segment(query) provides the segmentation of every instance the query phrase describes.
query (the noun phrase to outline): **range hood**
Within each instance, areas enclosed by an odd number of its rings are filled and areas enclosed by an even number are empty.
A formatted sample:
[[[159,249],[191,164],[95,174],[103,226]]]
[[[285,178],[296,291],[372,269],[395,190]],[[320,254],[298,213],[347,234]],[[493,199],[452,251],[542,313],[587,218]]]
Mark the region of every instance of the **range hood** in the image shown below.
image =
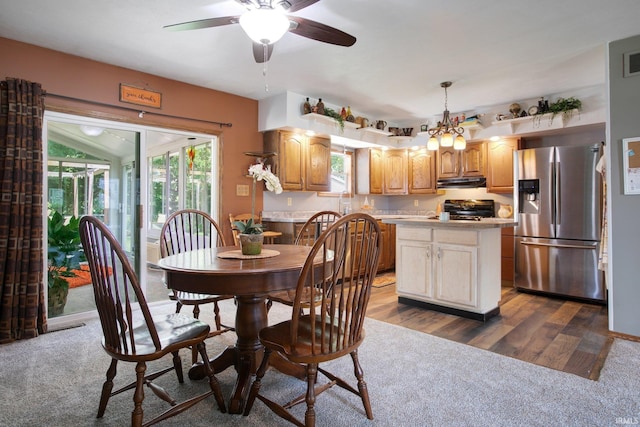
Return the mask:
[[[447,178],[439,179],[437,183],[437,188],[447,189],[448,188],[454,189],[458,189],[486,187],[486,177],[457,177],[455,178]]]

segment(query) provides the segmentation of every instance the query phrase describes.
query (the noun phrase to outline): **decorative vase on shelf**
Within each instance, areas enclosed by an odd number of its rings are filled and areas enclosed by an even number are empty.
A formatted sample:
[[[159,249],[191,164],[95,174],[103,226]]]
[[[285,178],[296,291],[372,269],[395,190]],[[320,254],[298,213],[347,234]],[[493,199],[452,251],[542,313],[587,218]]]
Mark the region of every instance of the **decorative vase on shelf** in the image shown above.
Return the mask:
[[[321,98],[319,98],[318,102],[316,105],[316,109],[317,109],[316,113],[322,115],[324,115],[324,104]]]
[[[303,105],[303,114],[308,114],[312,112],[312,108],[310,102],[309,97],[307,97],[306,100]]]
[[[259,255],[262,251],[264,236],[263,232],[258,234],[239,234],[239,241],[241,250],[243,255]]]
[[[345,120],[352,123],[356,121],[354,117],[350,108],[350,106],[348,106],[346,112],[346,116]]]

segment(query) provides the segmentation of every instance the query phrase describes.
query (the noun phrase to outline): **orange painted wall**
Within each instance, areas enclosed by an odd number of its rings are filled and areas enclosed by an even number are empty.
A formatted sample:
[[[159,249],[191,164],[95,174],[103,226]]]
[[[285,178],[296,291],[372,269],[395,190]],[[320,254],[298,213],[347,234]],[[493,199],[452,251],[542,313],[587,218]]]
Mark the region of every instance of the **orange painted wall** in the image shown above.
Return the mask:
[[[262,135],[257,131],[258,113],[258,101],[219,91],[204,88],[125,68],[115,66],[7,39],[0,37],[0,78],[13,77],[40,83],[46,92],[111,105],[133,108],[138,106],[119,102],[119,84],[124,83],[139,87],[144,87],[162,94],[162,109],[141,108],[146,111],[200,120],[232,123],[232,127],[221,127],[207,123],[148,114],[141,120],[137,112],[88,103],[78,103],[50,96],[46,97],[45,105],[48,109],[63,110],[70,108],[84,115],[153,126],[195,131],[218,135],[222,140],[221,177],[221,224],[225,230],[225,237],[228,242],[233,242],[227,218],[229,213],[251,212],[251,197],[236,197],[236,184],[247,184],[246,171],[252,160],[242,154],[246,151],[262,151]],[[258,209],[262,209],[261,189],[259,189],[256,199]]]

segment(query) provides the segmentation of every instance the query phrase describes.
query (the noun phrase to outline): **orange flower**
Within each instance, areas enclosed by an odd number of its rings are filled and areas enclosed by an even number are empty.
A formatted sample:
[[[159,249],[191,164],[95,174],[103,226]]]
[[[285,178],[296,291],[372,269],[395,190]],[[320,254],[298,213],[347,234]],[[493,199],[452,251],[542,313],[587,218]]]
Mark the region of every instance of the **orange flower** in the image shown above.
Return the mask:
[[[193,169],[193,165],[196,152],[195,153],[195,148],[192,146],[190,146],[186,151],[189,161],[188,166],[189,164],[189,169],[191,170]]]

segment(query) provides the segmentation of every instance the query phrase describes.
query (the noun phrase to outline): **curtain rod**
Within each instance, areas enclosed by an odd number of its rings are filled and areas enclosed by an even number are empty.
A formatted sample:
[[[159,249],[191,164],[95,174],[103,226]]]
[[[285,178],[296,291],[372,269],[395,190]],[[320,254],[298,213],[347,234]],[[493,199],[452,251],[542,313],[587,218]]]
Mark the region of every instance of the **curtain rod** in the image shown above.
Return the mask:
[[[145,114],[152,114],[158,116],[202,122],[210,124],[218,125],[221,127],[232,127],[232,123],[228,123],[198,119],[187,117],[178,116],[149,111],[118,105],[116,105],[89,100],[52,93],[44,91],[44,95],[73,101],[77,101],[96,105],[138,112],[138,117],[143,118]]]

